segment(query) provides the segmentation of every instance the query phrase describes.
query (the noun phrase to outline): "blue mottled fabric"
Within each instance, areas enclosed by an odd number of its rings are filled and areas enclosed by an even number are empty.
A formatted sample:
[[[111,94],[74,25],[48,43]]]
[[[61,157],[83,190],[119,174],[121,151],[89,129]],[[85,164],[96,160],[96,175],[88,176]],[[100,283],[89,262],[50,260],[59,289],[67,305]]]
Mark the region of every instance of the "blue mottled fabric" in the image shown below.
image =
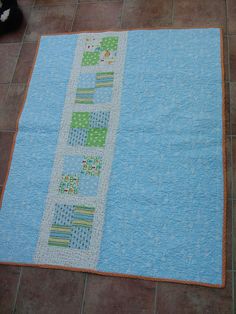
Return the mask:
[[[63,108],[75,50],[78,37],[78,35],[71,35],[67,36],[42,37],[40,46],[24,109],[20,119],[19,130],[15,147],[10,171],[0,214],[0,261],[27,263],[33,263],[33,258],[35,251],[46,200],[56,148],[58,135]]]
[[[185,30],[129,31],[128,36],[122,90],[120,118],[106,204],[102,239],[99,258],[96,271],[108,272],[212,284],[222,284],[222,236],[223,214],[222,109],[222,81],[220,47],[220,29],[194,29]],[[22,117],[0,215],[0,261],[7,262],[32,263],[37,242],[54,160],[61,117],[78,35],[42,37],[38,56]],[[89,190],[90,184],[98,186],[98,178],[88,177],[84,189]],[[111,99],[110,90],[105,99]],[[70,162],[64,166],[70,168]],[[81,84],[80,88],[88,87]]]
[[[142,32],[137,31],[129,32],[122,95],[120,121],[108,193],[104,231],[98,267],[102,271],[141,275],[145,276],[219,284],[222,279],[222,235],[223,201],[222,140],[222,82],[220,56],[220,31],[216,29],[208,30],[166,30]]]

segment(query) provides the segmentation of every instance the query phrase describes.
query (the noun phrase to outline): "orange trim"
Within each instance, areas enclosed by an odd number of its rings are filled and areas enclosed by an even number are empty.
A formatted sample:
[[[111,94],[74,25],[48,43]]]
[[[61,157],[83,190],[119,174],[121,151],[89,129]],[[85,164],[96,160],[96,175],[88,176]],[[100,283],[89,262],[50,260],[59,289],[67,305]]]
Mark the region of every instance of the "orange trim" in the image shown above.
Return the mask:
[[[23,102],[17,121],[16,126],[16,130],[13,141],[9,160],[8,165],[7,174],[4,183],[0,200],[0,208],[1,208],[7,180],[9,173],[11,163],[18,130],[19,122],[20,117],[23,110],[32,76],[38,53],[40,42],[41,36],[48,36],[65,35],[85,33],[90,32],[95,33],[115,31],[120,32],[124,31],[137,30],[149,30],[172,29],[213,29],[217,28],[220,29],[221,55],[222,81],[222,142],[223,164],[224,186],[224,202],[223,225],[222,259],[222,284],[209,284],[200,282],[190,281],[186,281],[170,279],[155,278],[151,277],[139,276],[127,274],[123,274],[104,272],[89,269],[75,268],[54,265],[40,264],[30,264],[7,262],[0,262],[0,264],[4,265],[25,266],[41,268],[58,269],[91,273],[104,276],[125,277],[125,278],[142,279],[152,281],[168,282],[177,283],[181,283],[191,285],[197,285],[207,287],[224,288],[226,284],[226,229],[227,195],[227,169],[226,146],[226,104],[225,81],[224,53],[223,44],[223,27],[190,27],[186,28],[180,27],[161,27],[157,28],[137,28],[121,30],[122,29],[112,29],[103,31],[97,30],[66,33],[67,32],[61,33],[42,34],[38,39],[36,51],[30,75],[27,83],[26,90],[24,94]]]

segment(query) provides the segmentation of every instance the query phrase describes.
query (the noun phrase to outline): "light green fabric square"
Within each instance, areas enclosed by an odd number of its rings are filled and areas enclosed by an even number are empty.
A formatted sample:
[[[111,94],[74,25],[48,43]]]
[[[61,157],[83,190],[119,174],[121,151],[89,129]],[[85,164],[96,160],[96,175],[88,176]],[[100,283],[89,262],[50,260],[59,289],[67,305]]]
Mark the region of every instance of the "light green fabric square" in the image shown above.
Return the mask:
[[[115,36],[111,37],[106,37],[102,39],[101,44],[101,49],[102,51],[107,50],[112,51],[116,51],[118,46],[118,37],[114,37]]]
[[[73,112],[72,117],[71,124],[71,128],[89,128],[89,123],[90,113],[88,112]]]
[[[104,147],[105,145],[107,130],[107,128],[90,128],[88,132],[88,136],[86,146],[95,147]]]
[[[99,63],[100,53],[98,52],[85,52],[83,53],[82,66],[88,66],[97,65]]]

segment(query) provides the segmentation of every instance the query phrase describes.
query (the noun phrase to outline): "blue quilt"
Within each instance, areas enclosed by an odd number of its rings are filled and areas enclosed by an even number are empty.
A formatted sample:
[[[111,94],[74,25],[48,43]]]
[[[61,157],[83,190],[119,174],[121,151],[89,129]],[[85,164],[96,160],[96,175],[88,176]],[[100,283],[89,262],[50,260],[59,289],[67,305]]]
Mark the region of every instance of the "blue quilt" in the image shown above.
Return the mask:
[[[223,286],[223,238],[224,190],[222,136],[222,82],[220,29],[190,29],[186,30],[151,30],[42,36],[23,112],[20,119],[17,138],[0,214],[0,262],[5,263],[52,265],[56,267],[75,268],[101,273],[107,273],[216,286]]]

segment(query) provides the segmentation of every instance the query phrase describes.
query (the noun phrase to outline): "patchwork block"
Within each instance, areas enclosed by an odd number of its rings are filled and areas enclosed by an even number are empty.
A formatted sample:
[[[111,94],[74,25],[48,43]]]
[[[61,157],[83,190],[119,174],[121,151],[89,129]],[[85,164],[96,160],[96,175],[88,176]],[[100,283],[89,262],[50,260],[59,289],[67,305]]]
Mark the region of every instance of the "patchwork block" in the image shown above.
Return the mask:
[[[112,88],[109,88],[106,87],[102,88],[96,88],[93,96],[93,100],[95,104],[103,104],[110,103],[112,99],[112,95],[113,91]]]
[[[81,175],[80,178],[80,183],[81,183],[79,187],[79,191],[81,195],[91,196],[92,197],[97,195],[97,191],[99,182],[99,177],[95,176]]]
[[[90,114],[89,121],[89,127],[94,128],[107,128],[108,126],[110,116],[110,112],[104,112],[98,111],[100,112],[93,112]]]
[[[89,128],[87,142],[87,146],[94,147],[104,147],[105,145],[107,130],[106,128],[91,128],[90,130]]]
[[[88,128],[90,123],[89,124],[90,114],[89,112],[73,112],[72,117],[71,124],[71,128]]]
[[[73,215],[73,205],[56,204],[55,206],[54,219],[54,224],[64,226],[68,226],[70,223],[72,219]]]
[[[78,77],[79,85],[80,88],[84,89],[88,88],[95,87],[95,84],[94,83],[96,79],[96,73],[80,73]]]
[[[50,231],[50,236],[48,242],[49,245],[56,246],[65,247],[69,247],[70,242],[71,238],[71,227],[53,224]]]
[[[96,74],[96,82],[95,86],[96,88],[111,87],[113,86],[114,74],[113,72],[100,72]]]
[[[81,146],[85,146],[87,142],[88,130],[89,129],[70,128],[69,132],[68,143],[69,145],[73,146],[77,146],[77,145]]]
[[[100,157],[94,156],[91,156],[84,158],[81,173],[84,174],[92,176],[99,176],[101,171],[102,165],[102,158]]]
[[[102,38],[100,46],[101,46],[101,50],[117,51],[118,45],[118,37],[111,36],[109,37]]]
[[[83,56],[82,65],[83,66],[91,66],[99,64],[100,54],[99,52],[84,52]]]
[[[63,168],[59,188],[59,193],[66,194],[71,196],[75,195],[88,196],[96,196],[99,182],[99,177],[101,172],[102,166],[102,157],[98,156],[64,156]],[[62,217],[60,220],[56,220],[55,224],[56,223],[62,224]],[[61,210],[57,208],[55,208],[56,212]],[[64,217],[63,218],[68,219]]]
[[[65,194],[78,194],[78,190],[79,180],[78,176],[69,174],[63,174],[61,178],[60,186],[59,189],[60,193]]]
[[[93,221],[94,217],[95,209],[94,207],[59,204],[56,204],[54,213],[53,222],[50,231],[50,235],[48,241],[48,245],[52,246],[56,246],[72,248],[76,249],[85,250],[89,249],[91,238]]]
[[[82,61],[82,66],[108,65],[112,65],[116,60],[117,56],[118,42],[118,37],[116,36],[108,36],[100,39],[100,40],[93,37],[86,38],[85,40],[85,44]]]
[[[64,157],[63,166],[63,170],[66,172],[72,173],[74,174],[78,174],[81,170],[83,163],[84,159],[88,157],[86,156],[77,156],[79,155],[73,156],[69,155]]]
[[[85,250],[89,249],[92,233],[92,228],[84,227],[72,227],[72,232],[70,246],[72,248],[83,250]]]
[[[93,104],[94,102],[94,100],[95,88],[78,88],[76,92],[76,103],[81,104]]]
[[[78,86],[76,92],[76,96],[75,103],[80,104],[103,104],[110,103],[112,100],[113,87],[114,77],[114,72],[99,72],[90,74],[84,73],[80,74]]]
[[[68,145],[75,146],[101,147],[105,146],[106,139],[108,127],[110,116],[110,111],[99,111],[97,112],[75,112],[72,114],[71,125],[68,138]]]

